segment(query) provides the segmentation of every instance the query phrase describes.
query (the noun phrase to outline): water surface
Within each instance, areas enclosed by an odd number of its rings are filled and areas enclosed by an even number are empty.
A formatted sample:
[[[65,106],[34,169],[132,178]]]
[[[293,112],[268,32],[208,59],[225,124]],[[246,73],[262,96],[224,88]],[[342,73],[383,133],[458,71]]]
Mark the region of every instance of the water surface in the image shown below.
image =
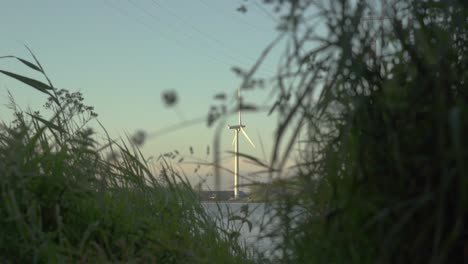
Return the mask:
[[[281,240],[277,237],[271,237],[276,235],[274,231],[274,225],[279,222],[274,216],[274,212],[270,205],[263,203],[218,203],[204,202],[202,203],[209,215],[218,220],[218,225],[231,231],[238,231],[240,234],[239,241],[246,244],[247,247],[261,256],[271,259],[275,256],[279,256],[279,251],[274,248]],[[242,217],[245,216],[244,212],[241,208],[247,209],[248,213],[246,218],[252,225],[250,230],[248,223],[244,223],[240,220],[233,220],[229,221],[229,217],[235,215]]]

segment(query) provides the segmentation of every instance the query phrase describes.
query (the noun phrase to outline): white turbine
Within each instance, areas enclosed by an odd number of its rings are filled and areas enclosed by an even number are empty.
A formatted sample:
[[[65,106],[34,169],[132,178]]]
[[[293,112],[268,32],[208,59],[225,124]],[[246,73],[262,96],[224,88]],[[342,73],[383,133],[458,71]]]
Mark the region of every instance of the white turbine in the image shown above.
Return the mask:
[[[242,124],[241,117],[241,105],[240,88],[238,91],[238,116],[239,124],[237,125],[232,125],[234,126],[228,125],[229,130],[230,129],[234,129],[235,131],[233,142],[234,148],[234,153],[235,157],[234,162],[234,199],[237,199],[239,194],[239,136],[238,136],[241,131],[251,145],[255,148],[255,146],[243,128],[246,126]]]

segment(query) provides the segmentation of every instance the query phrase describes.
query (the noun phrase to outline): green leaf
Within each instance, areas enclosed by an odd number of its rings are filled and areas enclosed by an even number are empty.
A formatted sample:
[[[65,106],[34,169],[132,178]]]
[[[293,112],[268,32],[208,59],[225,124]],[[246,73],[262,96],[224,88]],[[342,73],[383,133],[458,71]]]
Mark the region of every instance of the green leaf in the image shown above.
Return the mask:
[[[60,132],[65,133],[67,132],[62,128],[56,125],[49,121],[37,116],[33,115],[32,115],[28,113],[31,117],[41,122],[50,129],[53,129]]]
[[[10,72],[2,70],[0,70],[0,73],[2,73],[32,87],[52,97],[55,102],[60,105],[59,101],[47,90],[54,90],[50,86],[44,83],[31,78],[20,75]]]
[[[17,59],[27,66],[33,69],[42,73],[43,72],[39,67],[32,63],[28,61],[18,57],[14,57]]]
[[[42,66],[39,61],[34,54],[30,48],[26,45],[25,46],[27,50],[28,48],[28,50],[35,61],[41,70],[41,72],[45,74],[43,70]]]
[[[36,65],[24,59],[20,58],[16,56],[11,56],[11,55],[9,56],[4,56],[0,57],[0,59],[5,58],[14,58],[18,60],[27,66],[33,69],[42,73],[43,73],[42,69]]]
[[[42,92],[49,94],[47,91],[48,90],[52,90],[52,88],[48,85],[44,83],[31,78],[20,75],[10,72],[2,70],[0,70],[0,72],[15,79],[24,83]]]

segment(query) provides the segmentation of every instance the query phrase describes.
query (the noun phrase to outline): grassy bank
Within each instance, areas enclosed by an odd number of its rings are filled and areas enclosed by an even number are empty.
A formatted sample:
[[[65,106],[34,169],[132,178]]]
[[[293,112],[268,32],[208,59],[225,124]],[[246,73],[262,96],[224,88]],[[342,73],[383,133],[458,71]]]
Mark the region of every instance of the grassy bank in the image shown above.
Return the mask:
[[[0,128],[0,254],[3,263],[113,263],[117,262],[134,263],[250,263],[247,252],[226,232],[221,232],[207,215],[197,200],[189,185],[168,164],[162,163],[159,169],[152,170],[138,150],[137,142],[133,141],[129,143],[98,140],[98,134],[89,127],[96,117],[92,107],[85,105],[81,94],[56,89],[47,77],[38,61],[28,61],[10,56],[3,59],[14,59],[44,76],[44,82],[2,70],[2,73],[25,84],[48,97],[45,113],[22,111],[11,102],[14,121],[10,123],[3,123]],[[101,135],[107,135],[103,128]]]
[[[278,248],[284,252],[282,262],[303,263],[466,263],[468,259],[468,184],[466,166],[468,147],[466,136],[468,132],[468,25],[467,21],[468,7],[465,1],[371,1],[270,1],[272,5],[285,14],[281,23],[290,48],[286,50],[275,90],[279,96],[274,108],[280,116],[276,142],[281,145],[273,156],[272,169],[282,170],[280,161],[288,159],[287,149],[301,142],[301,153],[296,166],[297,176],[283,183],[283,189],[291,189],[278,202],[278,215],[282,222],[274,233],[284,238]],[[292,226],[294,206],[303,207],[304,213]]]

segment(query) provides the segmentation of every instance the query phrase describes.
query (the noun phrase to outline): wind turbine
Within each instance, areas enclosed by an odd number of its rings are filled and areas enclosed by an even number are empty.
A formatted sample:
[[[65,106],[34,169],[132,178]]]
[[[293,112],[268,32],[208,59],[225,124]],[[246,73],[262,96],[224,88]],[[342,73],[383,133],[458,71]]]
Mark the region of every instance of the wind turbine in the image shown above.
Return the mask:
[[[240,88],[238,91],[238,119],[239,123],[240,124],[231,126],[232,125],[228,125],[228,128],[231,129],[235,130],[235,132],[233,141],[235,158],[234,161],[234,199],[238,199],[239,191],[239,132],[242,132],[251,145],[255,148],[255,146],[243,128],[246,126],[242,124],[241,117],[241,105]]]

